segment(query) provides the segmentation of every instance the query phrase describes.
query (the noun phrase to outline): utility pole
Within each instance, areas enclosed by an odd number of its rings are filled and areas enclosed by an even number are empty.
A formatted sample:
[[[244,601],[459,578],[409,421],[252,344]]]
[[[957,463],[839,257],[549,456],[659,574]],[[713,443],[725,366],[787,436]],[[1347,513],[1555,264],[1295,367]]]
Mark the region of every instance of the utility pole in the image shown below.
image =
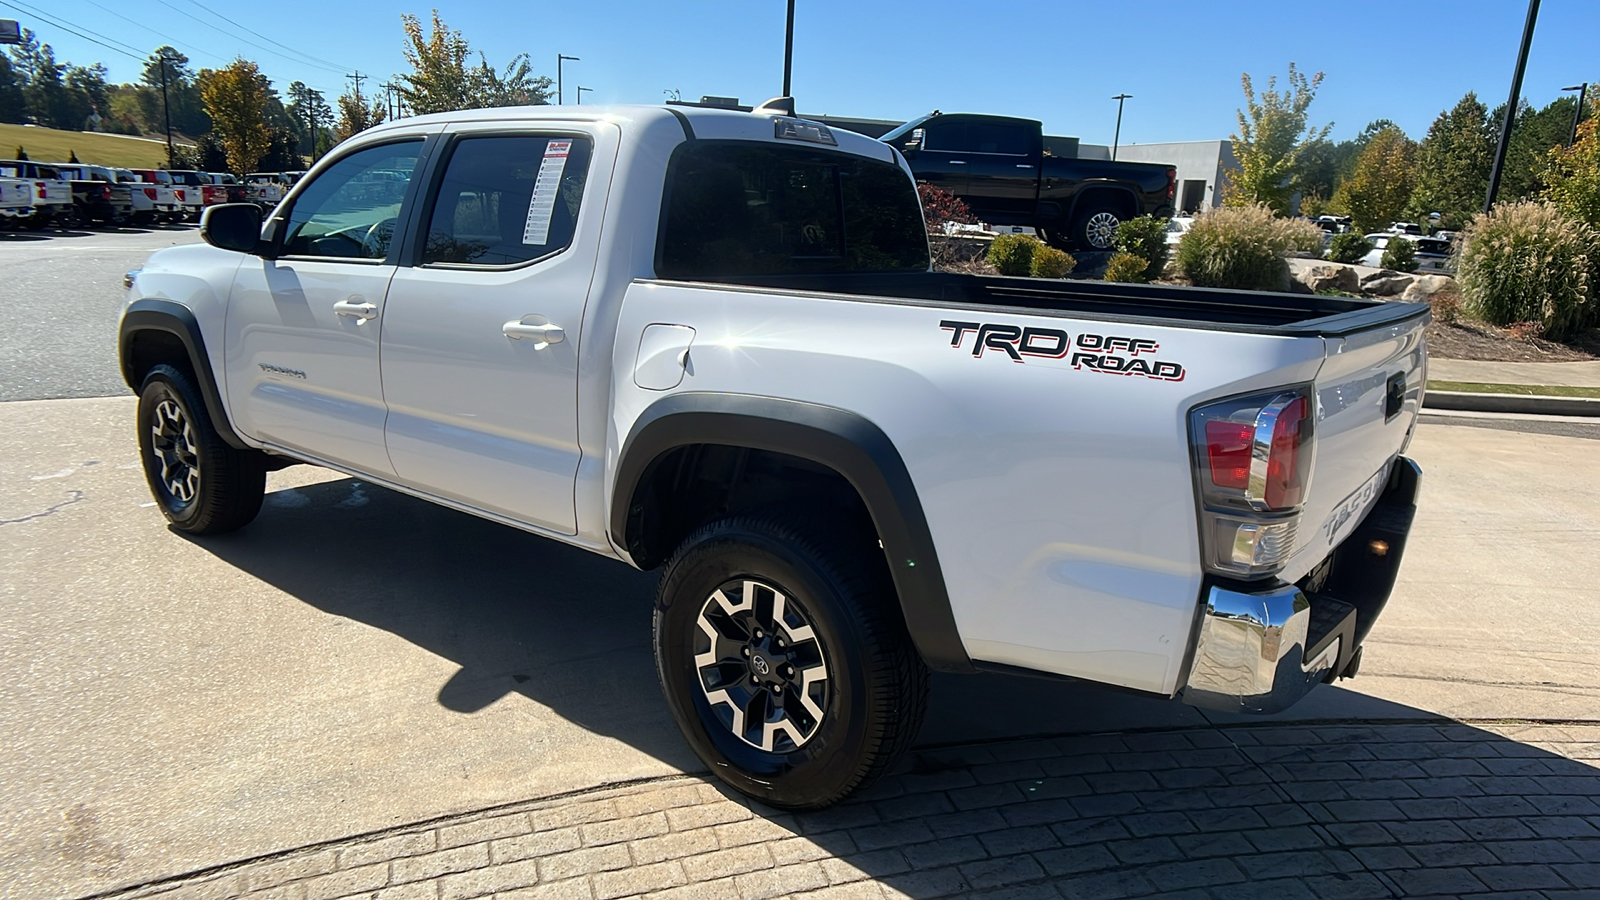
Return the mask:
[[[1491,172],[1484,209],[1486,213],[1491,210],[1497,195],[1506,156],[1508,152],[1512,128],[1520,99],[1521,87],[1537,16],[1540,0],[1530,0],[1521,44],[1517,60],[1496,153]]]
[[[1563,88],[1562,91],[1577,91],[1577,103],[1569,135],[1568,147],[1571,147],[1575,142],[1577,129],[1582,117],[1583,107],[1589,85],[1586,81],[1580,86]]]
[[[795,9],[795,0],[788,0],[783,80],[783,84],[781,96],[791,97],[791,79],[794,21]]]
[[[166,49],[163,45],[162,52],[162,119],[166,119],[166,168],[173,168],[173,110],[166,105],[166,58]]]
[[[1120,93],[1110,99],[1117,100],[1119,104],[1113,148],[1111,159],[1116,162],[1120,138],[1120,127],[1123,111],[1123,106],[1126,99],[1132,98],[1132,96],[1125,93]]]
[[[577,101],[577,105],[581,105],[582,100],[582,96],[585,91],[593,92],[594,89],[581,86],[577,86],[576,89]]]
[[[564,92],[562,86],[562,65],[564,61],[581,61],[576,57],[568,56],[558,53],[558,105],[562,105],[564,101]]]
[[[353,82],[354,92],[354,97],[359,105],[362,100],[360,87],[362,81],[366,80],[371,76],[362,76],[357,69],[355,73],[344,76]]]

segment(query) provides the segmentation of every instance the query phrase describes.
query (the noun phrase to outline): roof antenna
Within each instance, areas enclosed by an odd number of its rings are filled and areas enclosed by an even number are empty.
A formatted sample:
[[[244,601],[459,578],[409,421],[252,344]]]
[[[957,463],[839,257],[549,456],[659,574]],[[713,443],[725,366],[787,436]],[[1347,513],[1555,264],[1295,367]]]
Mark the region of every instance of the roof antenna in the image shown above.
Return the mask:
[[[759,114],[776,114],[791,117],[796,117],[793,96],[782,96],[770,99],[754,109],[753,112]]]

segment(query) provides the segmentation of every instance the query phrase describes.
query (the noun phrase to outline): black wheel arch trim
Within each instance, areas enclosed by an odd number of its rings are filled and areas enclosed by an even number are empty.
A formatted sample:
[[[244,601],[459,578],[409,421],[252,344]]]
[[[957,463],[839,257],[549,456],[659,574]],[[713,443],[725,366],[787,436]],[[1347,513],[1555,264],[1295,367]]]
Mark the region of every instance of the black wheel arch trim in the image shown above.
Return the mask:
[[[631,553],[636,494],[663,455],[676,448],[698,444],[715,444],[784,453],[827,466],[840,474],[855,488],[868,509],[882,543],[909,633],[926,664],[937,671],[970,673],[976,671],[960,639],[931,534],[909,472],[890,438],[872,422],[850,411],[818,404],[760,396],[686,392],[664,397],[644,411],[626,438],[620,454],[609,522],[611,540]]]
[[[192,311],[180,303],[162,298],[142,298],[132,302],[122,317],[118,336],[119,363],[124,380],[135,393],[139,392],[142,380],[133,368],[132,347],[134,340],[140,333],[154,331],[172,335],[182,344],[186,352],[190,369],[202,394],[208,416],[217,432],[228,445],[239,450],[251,449],[232,428],[221,400],[220,390],[210,363],[201,329]]]
[[[1064,220],[1068,222],[1070,227],[1075,223],[1080,211],[1080,206],[1087,208],[1094,208],[1084,203],[1085,195],[1112,193],[1119,193],[1127,197],[1135,211],[1132,218],[1143,214],[1144,204],[1138,191],[1126,184],[1115,182],[1101,182],[1089,181],[1081,184],[1078,190],[1074,192]]]

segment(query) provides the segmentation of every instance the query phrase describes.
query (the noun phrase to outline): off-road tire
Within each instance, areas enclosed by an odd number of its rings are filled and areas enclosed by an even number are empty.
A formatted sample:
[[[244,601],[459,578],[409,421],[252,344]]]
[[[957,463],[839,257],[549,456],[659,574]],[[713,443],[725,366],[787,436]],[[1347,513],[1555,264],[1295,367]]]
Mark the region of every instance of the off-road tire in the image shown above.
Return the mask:
[[[250,523],[258,514],[264,498],[266,468],[259,452],[232,448],[217,432],[190,374],[167,364],[153,367],[142,383],[137,415],[137,427],[142,465],[157,505],[175,530],[194,535],[210,535],[233,531]],[[172,459],[163,459],[162,447]],[[174,479],[180,484],[176,491],[172,486]]]
[[[916,739],[926,710],[929,675],[906,629],[881,550],[869,531],[815,524],[781,511],[737,514],[706,524],[683,541],[668,563],[659,586],[654,622],[657,668],[670,709],[692,748],[711,771],[741,793],[778,808],[815,809],[830,806],[882,776]],[[752,581],[781,590],[793,620],[810,626],[826,663],[828,682],[821,701],[823,713],[804,742],[767,751],[746,741],[718,718],[695,657],[696,634],[719,589]]]

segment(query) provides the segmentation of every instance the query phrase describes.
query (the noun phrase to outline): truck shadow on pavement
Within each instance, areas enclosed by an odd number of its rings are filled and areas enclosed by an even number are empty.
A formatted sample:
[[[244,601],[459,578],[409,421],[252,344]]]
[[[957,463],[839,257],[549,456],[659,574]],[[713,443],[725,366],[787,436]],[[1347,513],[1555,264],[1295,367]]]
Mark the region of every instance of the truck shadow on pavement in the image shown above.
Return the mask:
[[[1319,688],[1306,702],[1328,719],[1294,722],[1203,715],[1190,707],[1072,684],[993,676],[940,678],[918,749],[878,785],[831,811],[789,815],[719,790],[629,813],[595,802],[588,814],[520,812],[531,832],[570,830],[582,847],[551,841],[549,865],[484,847],[487,869],[455,875],[419,864],[389,871],[429,871],[449,896],[451,879],[472,876],[506,889],[567,881],[574,895],[588,896],[628,871],[663,878],[658,887],[713,885],[748,895],[775,884],[783,894],[874,880],[889,896],[942,897],[1005,889],[1018,896],[1375,897],[1472,894],[1558,896],[1600,888],[1600,724],[1496,723],[1476,727],[1334,688]],[[388,631],[462,666],[437,692],[440,705],[467,714],[515,692],[683,771],[702,772],[661,702],[653,666],[649,620],[655,577],[566,546],[348,479],[270,493],[261,518],[243,534],[196,542],[214,555],[323,611]],[[606,857],[591,845],[630,848]]]

